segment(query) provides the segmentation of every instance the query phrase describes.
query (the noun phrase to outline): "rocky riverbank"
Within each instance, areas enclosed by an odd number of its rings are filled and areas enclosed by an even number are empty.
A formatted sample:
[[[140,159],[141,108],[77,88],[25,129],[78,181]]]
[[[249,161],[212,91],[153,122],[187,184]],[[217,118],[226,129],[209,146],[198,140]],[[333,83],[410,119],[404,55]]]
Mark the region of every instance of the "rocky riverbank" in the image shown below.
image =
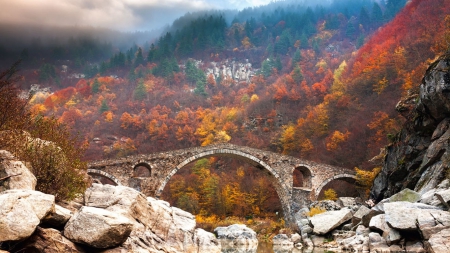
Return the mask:
[[[353,198],[340,198],[337,202],[329,201],[323,201],[313,204],[311,208],[319,206],[323,208],[325,212],[310,217],[308,208],[301,209],[296,215],[296,221],[300,228],[304,246],[309,249],[316,248],[323,248],[331,251],[376,252],[426,252],[441,253],[450,252],[450,214],[446,207],[450,202],[449,180],[445,180],[440,186],[442,190],[434,190],[423,195],[408,189],[398,193],[370,208],[360,204]]]

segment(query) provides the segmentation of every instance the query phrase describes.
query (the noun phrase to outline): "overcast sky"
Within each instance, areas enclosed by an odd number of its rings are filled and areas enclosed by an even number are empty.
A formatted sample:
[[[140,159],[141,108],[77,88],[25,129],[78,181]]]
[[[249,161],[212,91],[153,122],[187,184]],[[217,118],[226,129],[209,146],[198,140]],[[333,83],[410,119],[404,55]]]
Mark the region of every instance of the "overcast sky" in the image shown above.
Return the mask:
[[[273,0],[0,0],[1,12],[0,19],[0,23],[15,23],[57,25],[63,26],[68,25],[88,26],[112,28],[123,31],[150,30],[160,28],[170,23],[187,12],[193,12],[202,10],[221,9],[242,9],[246,7],[264,5]]]

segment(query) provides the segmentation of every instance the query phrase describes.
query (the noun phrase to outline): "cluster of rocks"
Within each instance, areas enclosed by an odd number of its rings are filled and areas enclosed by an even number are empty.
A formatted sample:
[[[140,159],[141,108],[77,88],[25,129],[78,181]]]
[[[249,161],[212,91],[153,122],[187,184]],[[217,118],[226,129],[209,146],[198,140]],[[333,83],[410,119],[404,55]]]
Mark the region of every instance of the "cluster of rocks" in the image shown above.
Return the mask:
[[[360,203],[353,198],[340,198],[338,202],[326,201],[315,204],[329,209],[325,212],[309,217],[307,208],[300,210],[296,215],[296,222],[300,229],[304,245],[308,248],[325,248],[334,251],[379,252],[428,252],[439,253],[450,252],[450,213],[447,208],[450,203],[450,183],[446,179],[439,187],[423,195],[408,189],[402,191],[370,208]],[[338,205],[340,209],[336,210]]]
[[[221,252],[220,243],[213,234],[196,227],[195,217],[191,214],[175,207],[171,207],[167,202],[148,197],[130,187],[94,184],[85,192],[84,197],[77,202],[59,205],[55,203],[55,196],[34,190],[36,179],[21,162],[15,160],[9,152],[0,151],[0,172],[2,178],[10,177],[0,181],[1,190],[0,195],[0,249],[12,251],[35,252],[185,252]]]

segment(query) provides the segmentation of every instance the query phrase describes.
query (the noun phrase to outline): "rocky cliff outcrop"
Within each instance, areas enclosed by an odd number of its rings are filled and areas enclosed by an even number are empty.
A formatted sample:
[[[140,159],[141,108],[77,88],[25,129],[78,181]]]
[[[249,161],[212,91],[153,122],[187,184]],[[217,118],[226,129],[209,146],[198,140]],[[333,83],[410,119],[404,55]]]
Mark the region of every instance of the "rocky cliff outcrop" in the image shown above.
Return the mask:
[[[441,57],[428,68],[420,86],[420,91],[418,95],[412,95],[399,102],[396,109],[407,119],[403,128],[392,144],[387,147],[385,159],[383,168],[376,178],[370,196],[377,201],[384,199],[406,188],[413,189],[421,194],[436,188],[450,174],[448,169],[450,161],[450,54]]]

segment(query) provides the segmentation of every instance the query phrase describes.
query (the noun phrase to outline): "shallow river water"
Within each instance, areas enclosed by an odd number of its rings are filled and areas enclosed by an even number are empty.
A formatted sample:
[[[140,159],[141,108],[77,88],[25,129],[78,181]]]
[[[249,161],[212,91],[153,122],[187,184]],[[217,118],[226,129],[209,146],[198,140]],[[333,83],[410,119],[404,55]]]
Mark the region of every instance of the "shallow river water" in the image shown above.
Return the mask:
[[[253,248],[254,249],[251,249],[244,247],[222,248],[222,253],[322,253],[327,252],[326,250],[322,249],[306,250],[293,248],[273,247],[273,245],[269,243],[259,242],[257,249]]]

